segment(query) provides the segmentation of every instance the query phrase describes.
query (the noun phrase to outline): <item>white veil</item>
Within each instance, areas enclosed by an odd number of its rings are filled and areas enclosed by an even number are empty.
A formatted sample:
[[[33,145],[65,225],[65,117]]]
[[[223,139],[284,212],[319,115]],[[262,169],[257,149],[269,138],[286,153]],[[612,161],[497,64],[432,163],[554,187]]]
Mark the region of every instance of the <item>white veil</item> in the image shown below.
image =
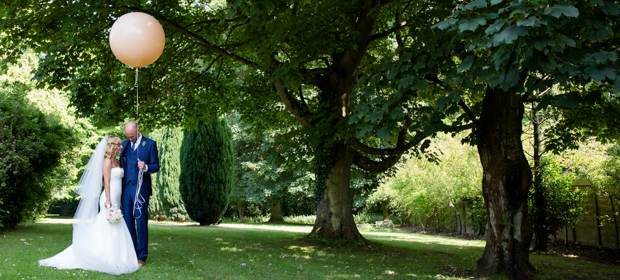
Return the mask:
[[[95,217],[98,213],[99,199],[102,190],[103,174],[103,163],[107,144],[108,136],[107,134],[97,146],[87,165],[75,191],[75,192],[81,196],[81,199],[74,216],[73,233],[73,244],[79,243],[88,239],[88,235],[87,227],[93,222]]]

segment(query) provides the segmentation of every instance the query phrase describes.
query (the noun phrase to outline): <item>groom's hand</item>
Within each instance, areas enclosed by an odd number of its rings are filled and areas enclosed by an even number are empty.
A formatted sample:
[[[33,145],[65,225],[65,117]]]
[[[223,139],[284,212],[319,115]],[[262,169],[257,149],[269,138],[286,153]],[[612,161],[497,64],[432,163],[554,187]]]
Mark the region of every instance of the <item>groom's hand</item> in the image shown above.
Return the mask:
[[[146,169],[146,166],[144,162],[139,159],[138,160],[138,165],[139,169],[144,170]]]

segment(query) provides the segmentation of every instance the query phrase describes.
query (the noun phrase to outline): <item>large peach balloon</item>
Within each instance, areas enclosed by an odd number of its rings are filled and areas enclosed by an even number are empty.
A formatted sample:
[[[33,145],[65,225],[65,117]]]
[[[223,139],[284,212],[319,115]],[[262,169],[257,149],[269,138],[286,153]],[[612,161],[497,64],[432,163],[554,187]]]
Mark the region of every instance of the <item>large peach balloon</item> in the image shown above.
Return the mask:
[[[133,12],[124,15],[117,19],[110,30],[109,40],[110,46],[116,58],[125,64],[137,68],[149,65],[158,59],[162,53],[165,45],[165,34],[163,28],[155,18],[147,14],[139,12]]]

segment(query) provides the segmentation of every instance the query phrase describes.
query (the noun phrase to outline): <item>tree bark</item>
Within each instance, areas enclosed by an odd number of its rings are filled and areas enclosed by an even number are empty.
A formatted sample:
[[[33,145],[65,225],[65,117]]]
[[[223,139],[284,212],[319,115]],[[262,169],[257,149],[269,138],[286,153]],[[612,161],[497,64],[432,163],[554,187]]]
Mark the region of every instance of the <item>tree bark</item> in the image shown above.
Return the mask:
[[[528,218],[527,203],[528,191],[532,183],[532,173],[528,162],[524,154],[521,139],[524,108],[519,95],[499,89],[493,89],[489,87],[486,92],[479,121],[477,138],[479,155],[483,169],[482,190],[488,216],[486,245],[482,258],[478,260],[477,273],[481,275],[506,274],[513,279],[530,279],[534,278],[533,268],[529,261],[529,246],[531,239],[531,232]]]
[[[384,201],[382,203],[382,208],[383,220],[385,220],[389,219],[389,215],[387,206],[387,202],[385,201]]]
[[[546,207],[546,198],[542,184],[541,171],[542,173],[541,158],[540,123],[536,110],[532,110],[533,136],[533,142],[534,175],[533,183],[534,191],[534,201],[536,212],[536,222],[534,227],[535,235],[536,236],[534,250],[537,251],[547,251],[548,235],[546,218],[547,214]]]
[[[271,205],[271,216],[269,222],[282,222],[284,221],[281,209],[281,202],[277,201],[279,202],[272,202]]]
[[[240,223],[244,223],[244,205],[242,203],[238,203],[237,205],[240,221]]]
[[[314,226],[309,236],[333,239],[365,240],[359,232],[354,221],[352,211],[352,199],[350,189],[350,171],[352,163],[352,152],[347,145],[341,144],[337,149],[337,159],[333,165],[329,170],[325,183],[325,190],[317,208],[317,215]]]

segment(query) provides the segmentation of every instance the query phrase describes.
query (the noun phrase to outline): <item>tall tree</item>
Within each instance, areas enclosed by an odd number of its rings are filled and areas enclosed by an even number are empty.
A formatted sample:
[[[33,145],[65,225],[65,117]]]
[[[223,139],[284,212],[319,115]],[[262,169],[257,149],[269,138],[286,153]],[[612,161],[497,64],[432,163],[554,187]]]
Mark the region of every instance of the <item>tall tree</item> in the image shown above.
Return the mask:
[[[72,100],[84,114],[94,115],[103,122],[119,120],[131,113],[133,73],[114,59],[108,47],[107,31],[117,17],[126,12],[144,12],[152,15],[162,23],[167,35],[167,47],[162,56],[154,65],[140,71],[141,122],[153,125],[178,122],[192,124],[206,116],[211,118],[231,108],[256,116],[273,116],[264,104],[278,104],[270,108],[289,111],[309,136],[307,151],[314,157],[318,198],[317,219],[311,234],[331,238],[361,239],[351,213],[350,169],[353,164],[367,171],[378,172],[388,169],[408,150],[421,144],[425,137],[433,134],[438,128],[424,130],[424,124],[438,121],[429,103],[407,103],[402,94],[408,90],[397,90],[400,97],[389,99],[383,97],[375,100],[352,96],[359,77],[380,58],[391,57],[395,48],[409,40],[400,34],[416,23],[426,23],[450,14],[452,8],[448,1],[419,4],[415,1],[389,0],[286,1],[282,0],[209,2],[153,1],[118,1],[100,2],[10,1],[2,7],[4,21],[0,25],[6,36],[0,43],[2,52],[13,58],[19,56],[22,46],[31,46],[45,55],[37,72],[37,79],[58,87],[69,87],[73,93]],[[271,88],[267,93],[262,87],[246,96],[231,94],[237,85],[251,82]],[[354,105],[367,102],[374,113],[359,111],[354,117],[352,113]],[[387,148],[376,148],[372,140],[384,141]],[[274,119],[274,125],[282,125],[282,119]]]
[[[616,18],[620,12],[620,6],[614,1],[575,2],[563,1],[476,1],[455,4],[454,11],[428,29],[428,24],[418,26],[412,42],[400,51],[399,60],[389,61],[365,80],[372,82],[384,80],[394,88],[409,87],[424,83],[434,87],[441,87],[450,93],[437,100],[436,109],[451,112],[460,107],[462,115],[447,121],[452,125],[473,125],[473,132],[469,140],[477,146],[483,168],[482,187],[488,218],[488,229],[486,247],[477,269],[480,275],[504,273],[515,279],[531,279],[533,274],[528,254],[531,235],[527,207],[527,195],[532,183],[532,173],[524,154],[521,139],[524,104],[534,101],[539,102],[539,109],[550,105],[577,110],[579,104],[590,104],[602,99],[617,99],[616,93],[620,90],[620,68],[616,65],[619,37],[614,31],[618,28]],[[561,86],[563,94],[549,95],[539,99],[531,93],[543,91],[555,85]],[[423,73],[435,73],[425,77]],[[369,83],[367,88],[377,87]]]
[[[231,130],[224,118],[206,125],[202,123],[185,133],[180,151],[180,163],[181,171],[179,177],[179,189],[187,211],[190,217],[202,225],[209,225],[217,223],[227,208],[231,191],[234,181],[234,155]]]

